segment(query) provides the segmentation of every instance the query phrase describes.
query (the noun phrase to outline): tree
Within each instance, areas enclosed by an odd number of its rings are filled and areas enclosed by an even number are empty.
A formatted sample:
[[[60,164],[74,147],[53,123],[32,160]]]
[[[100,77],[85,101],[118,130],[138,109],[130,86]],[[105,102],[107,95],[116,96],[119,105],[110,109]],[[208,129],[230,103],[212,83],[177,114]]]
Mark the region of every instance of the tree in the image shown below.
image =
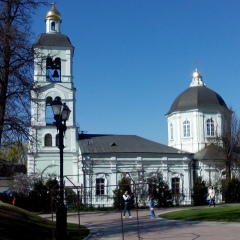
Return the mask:
[[[78,207],[78,203],[82,202],[80,200],[79,198],[78,200],[78,195],[72,190],[74,189],[66,188],[65,189],[65,193],[66,205],[69,209],[70,207],[72,208],[76,208]]]
[[[147,204],[149,196],[149,187],[147,181],[148,181],[148,177],[146,173],[146,167],[138,167],[134,166],[131,170],[130,175],[131,173],[131,179],[133,186],[134,195],[135,201],[140,207],[145,207]]]
[[[27,171],[27,170],[26,166],[21,164],[17,164],[11,161],[0,160],[0,176],[3,177],[8,177],[6,178],[13,177],[15,174],[20,173],[26,173]]]
[[[231,113],[227,112],[225,115],[224,124],[223,122],[222,132],[221,136],[217,136],[217,144],[221,146],[222,146],[222,152],[225,157],[225,170],[226,180],[229,181],[232,177],[232,170],[234,169],[238,169],[238,159],[240,143],[240,121],[237,116],[235,112],[231,110]]]
[[[149,193],[150,197],[153,197],[157,202],[157,206],[171,206],[172,204],[172,194],[170,190],[168,185],[163,179],[161,172],[158,171],[158,172],[151,176],[152,177],[148,179]]]
[[[231,179],[228,183],[227,188],[225,192],[225,202],[227,203],[231,203],[240,202],[240,180],[236,178]]]
[[[6,161],[10,162],[10,161],[14,163],[20,163],[24,164],[26,163],[26,159],[27,145],[25,144],[21,144],[23,143],[18,141],[16,142],[11,143],[7,144],[4,144],[4,146],[1,146],[0,151],[0,159],[6,160]]]
[[[123,199],[122,197],[125,191],[128,191],[131,196],[131,180],[129,178],[122,176],[121,180],[119,180],[118,185],[118,189],[117,187],[114,191],[113,189],[113,198],[114,202],[113,204],[115,208],[121,209],[121,206],[123,206]]]
[[[205,181],[203,181],[201,177],[197,176],[194,181],[193,194],[192,193],[193,204],[196,206],[202,205],[206,205],[207,203],[207,193],[208,193]]]
[[[30,175],[29,177],[27,174],[22,173],[19,173],[15,174],[12,182],[10,187],[17,195],[22,196],[28,196],[28,195],[33,187],[34,181],[35,181],[34,176]]]
[[[168,184],[163,179],[162,172],[158,169],[157,169],[153,172],[151,172],[147,173],[147,168],[145,167],[133,167],[131,171],[131,177],[133,184],[134,196],[139,206],[144,207],[148,205],[149,198],[152,196],[157,203],[157,206],[166,206],[171,205],[169,199],[172,199]]]
[[[17,141],[24,142],[29,137],[28,128],[31,119],[30,110],[31,90],[36,90],[33,84],[32,69],[33,71],[33,54],[31,44],[30,42],[32,17],[38,7],[47,2],[36,0],[0,0],[0,145],[4,142],[8,143]]]
[[[114,207],[118,207],[122,205],[122,196],[126,190],[128,191],[132,198],[132,205],[133,203],[137,204],[137,207],[147,207],[148,203],[150,197],[153,197],[156,202],[158,206],[167,206],[171,205],[169,199],[171,199],[171,192],[167,183],[162,179],[162,174],[158,169],[153,172],[147,173],[146,168],[142,167],[134,167],[127,173],[122,173],[121,179],[118,183],[118,187],[113,191],[114,195],[113,200],[114,198]]]
[[[49,175],[45,178],[42,178],[41,173],[37,173],[34,175],[29,175],[21,173],[19,174],[15,174],[12,182],[10,187],[15,193],[17,200],[17,206],[33,211],[39,211],[48,212],[51,210],[55,210],[57,204],[59,193],[58,195],[59,188],[59,184],[57,180],[55,175]]]

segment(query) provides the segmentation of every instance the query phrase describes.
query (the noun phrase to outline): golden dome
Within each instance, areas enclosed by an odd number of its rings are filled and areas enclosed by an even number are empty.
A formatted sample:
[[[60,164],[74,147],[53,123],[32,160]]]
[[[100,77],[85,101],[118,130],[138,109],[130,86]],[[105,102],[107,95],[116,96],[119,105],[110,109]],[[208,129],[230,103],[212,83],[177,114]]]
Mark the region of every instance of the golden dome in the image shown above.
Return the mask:
[[[52,5],[51,9],[47,12],[46,16],[46,20],[60,20],[61,22],[61,16],[60,14],[55,7],[55,5],[53,2]]]

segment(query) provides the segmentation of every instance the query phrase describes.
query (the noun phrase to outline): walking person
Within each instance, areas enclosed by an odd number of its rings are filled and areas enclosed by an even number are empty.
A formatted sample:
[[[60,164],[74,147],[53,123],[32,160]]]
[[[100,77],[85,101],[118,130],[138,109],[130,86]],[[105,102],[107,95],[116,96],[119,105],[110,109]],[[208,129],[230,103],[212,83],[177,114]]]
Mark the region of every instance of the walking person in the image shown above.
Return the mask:
[[[149,206],[150,208],[150,213],[151,219],[152,219],[156,218],[155,213],[154,207],[154,203],[153,198],[150,198]]]
[[[215,208],[215,191],[212,185],[210,186],[209,187],[208,193],[209,195],[209,207],[213,205]]]
[[[128,210],[129,218],[132,218],[130,210],[130,206],[131,198],[129,194],[128,195],[128,191],[125,191],[124,195],[123,193],[124,207],[123,218],[125,219],[126,210],[127,212]]]

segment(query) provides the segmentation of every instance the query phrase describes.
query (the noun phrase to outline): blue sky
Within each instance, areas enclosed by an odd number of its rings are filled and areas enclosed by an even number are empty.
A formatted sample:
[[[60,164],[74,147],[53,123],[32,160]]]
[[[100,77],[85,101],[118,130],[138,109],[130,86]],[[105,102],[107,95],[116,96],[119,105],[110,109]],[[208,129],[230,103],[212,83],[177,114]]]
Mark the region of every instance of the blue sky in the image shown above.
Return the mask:
[[[197,65],[207,87],[213,90],[222,96],[228,106],[233,108],[239,116],[240,97],[240,0],[234,0],[105,0],[59,0],[54,3],[62,17],[61,32],[69,37],[75,48],[73,67],[74,83],[77,90],[76,96],[77,102],[76,118],[81,130],[88,133],[121,134],[131,134],[140,136],[160,143],[167,144],[167,120],[165,116],[175,98],[190,85],[193,73]],[[49,5],[39,9],[33,20],[34,40],[40,32],[45,32],[45,17],[52,4],[49,0]]]

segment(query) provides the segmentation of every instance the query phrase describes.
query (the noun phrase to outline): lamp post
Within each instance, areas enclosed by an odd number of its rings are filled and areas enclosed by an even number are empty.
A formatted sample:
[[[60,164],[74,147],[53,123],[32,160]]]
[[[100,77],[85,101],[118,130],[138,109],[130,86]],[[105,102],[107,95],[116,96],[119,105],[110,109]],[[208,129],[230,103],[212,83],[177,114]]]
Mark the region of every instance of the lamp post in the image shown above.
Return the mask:
[[[64,144],[63,140],[66,129],[67,131],[66,122],[69,117],[71,111],[70,110],[66,104],[61,102],[61,97],[57,97],[52,101],[51,106],[54,114],[55,124],[59,133],[59,138],[58,147],[60,151],[60,188],[59,186],[60,193],[59,200],[56,212],[56,230],[57,228],[56,237],[58,239],[65,239],[65,238],[67,234],[66,228],[67,230],[67,211],[66,207],[64,203],[64,189],[63,168],[63,154]]]

